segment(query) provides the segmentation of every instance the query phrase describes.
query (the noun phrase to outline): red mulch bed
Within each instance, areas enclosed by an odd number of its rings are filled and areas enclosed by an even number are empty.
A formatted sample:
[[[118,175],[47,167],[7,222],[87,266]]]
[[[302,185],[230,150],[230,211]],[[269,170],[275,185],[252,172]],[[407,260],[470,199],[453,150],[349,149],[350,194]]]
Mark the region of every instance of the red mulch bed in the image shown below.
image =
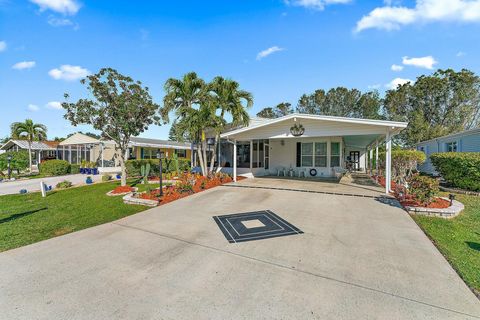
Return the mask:
[[[436,197],[434,201],[431,203],[427,205],[423,204],[416,200],[411,197],[413,196],[407,195],[405,199],[403,200],[398,199],[397,195],[395,195],[403,207],[407,206],[429,208],[442,209],[450,207],[450,201],[440,198]],[[383,176],[379,176],[378,179],[378,183],[383,187],[385,187],[385,179]],[[396,188],[396,184],[393,180],[391,183],[391,187],[394,191]],[[375,180],[376,179],[376,175],[371,177]]]
[[[117,194],[133,192],[135,189],[129,186],[118,186],[110,193],[114,194]]]
[[[403,201],[400,201],[401,205],[405,207],[405,206],[418,207],[431,208],[442,209],[450,207],[450,201],[440,198],[437,197],[433,202],[425,206],[425,205],[415,200],[411,199],[407,199]]]
[[[231,177],[227,177],[219,178],[220,177],[209,178],[201,176],[197,176],[195,182],[195,183],[192,187],[192,191],[183,192],[179,192],[175,186],[170,186],[164,187],[164,195],[159,199],[159,189],[152,190],[150,193],[143,193],[139,194],[140,199],[145,199],[159,201],[160,205],[168,203],[188,196],[192,194],[201,192],[215,187],[223,184],[228,183],[233,181]],[[245,177],[237,177],[239,181],[245,179]],[[179,183],[182,183],[183,179],[179,179]]]

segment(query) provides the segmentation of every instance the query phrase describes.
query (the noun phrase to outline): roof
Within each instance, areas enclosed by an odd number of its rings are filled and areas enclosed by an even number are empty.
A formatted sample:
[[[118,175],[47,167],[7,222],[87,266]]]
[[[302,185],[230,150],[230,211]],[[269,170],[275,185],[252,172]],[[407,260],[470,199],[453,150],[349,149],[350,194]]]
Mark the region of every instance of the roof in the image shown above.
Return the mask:
[[[191,143],[187,142],[181,142],[165,140],[145,138],[136,137],[132,137],[130,140],[130,145],[132,146],[145,147],[162,148],[185,149],[190,149],[191,147]]]
[[[369,125],[376,126],[391,127],[395,131],[400,131],[407,127],[408,123],[402,122],[379,120],[369,119],[353,118],[330,116],[294,113],[278,118],[273,119],[269,119],[259,118],[262,120],[260,121],[251,122],[253,124],[246,127],[239,128],[222,134],[221,137],[226,137],[247,131],[263,127],[284,121],[291,119],[307,119],[314,120],[329,121],[343,123],[348,123]]]
[[[5,150],[13,145],[17,145],[19,148],[27,150],[28,148],[28,141],[26,140],[22,140],[12,139],[0,147],[0,149],[4,149]],[[48,144],[52,141],[33,141],[31,144],[31,149],[34,150],[56,150],[56,147],[53,147]]]
[[[414,145],[419,145],[427,143],[436,141],[442,139],[447,139],[457,137],[470,135],[477,134],[477,133],[480,134],[480,127],[478,128],[476,128],[468,130],[439,137],[423,141],[416,144]]]
[[[81,133],[76,132],[78,133],[75,133],[71,136],[59,143],[59,145],[68,145],[87,144],[93,144],[98,143],[101,141],[99,140],[91,137]]]

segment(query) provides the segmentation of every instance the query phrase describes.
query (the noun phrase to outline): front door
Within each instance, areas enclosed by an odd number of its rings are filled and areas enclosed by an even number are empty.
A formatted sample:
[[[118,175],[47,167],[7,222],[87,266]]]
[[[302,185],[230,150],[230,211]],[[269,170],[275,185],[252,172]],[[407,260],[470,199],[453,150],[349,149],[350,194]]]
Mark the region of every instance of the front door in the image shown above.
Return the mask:
[[[360,152],[358,151],[350,151],[350,157],[352,165],[352,169],[355,170],[359,170],[360,168]]]

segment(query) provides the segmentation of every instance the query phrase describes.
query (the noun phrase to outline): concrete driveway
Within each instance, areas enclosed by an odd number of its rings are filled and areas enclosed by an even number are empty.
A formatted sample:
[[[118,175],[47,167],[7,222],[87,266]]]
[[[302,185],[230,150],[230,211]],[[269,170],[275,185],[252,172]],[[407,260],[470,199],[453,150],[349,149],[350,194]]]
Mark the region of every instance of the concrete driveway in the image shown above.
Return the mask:
[[[0,319],[471,319],[480,318],[480,303],[423,233],[403,210],[370,197],[344,196],[262,188],[223,186],[114,222],[6,252],[0,254]],[[267,209],[303,230],[303,234],[232,244],[228,243],[211,216]],[[283,186],[289,187],[290,181],[283,181]],[[250,184],[251,179],[238,183]]]

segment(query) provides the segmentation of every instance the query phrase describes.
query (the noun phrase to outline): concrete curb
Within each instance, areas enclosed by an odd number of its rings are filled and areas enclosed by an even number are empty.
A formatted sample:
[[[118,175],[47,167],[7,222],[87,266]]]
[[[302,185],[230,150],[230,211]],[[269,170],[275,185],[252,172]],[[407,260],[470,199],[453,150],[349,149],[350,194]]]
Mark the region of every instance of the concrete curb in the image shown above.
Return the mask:
[[[453,204],[450,207],[442,209],[440,208],[427,208],[419,207],[405,206],[405,208],[409,213],[419,215],[434,216],[443,218],[448,219],[453,218],[459,215],[464,209],[464,205],[459,201],[453,200]],[[441,199],[450,200],[447,198],[443,198]]]

